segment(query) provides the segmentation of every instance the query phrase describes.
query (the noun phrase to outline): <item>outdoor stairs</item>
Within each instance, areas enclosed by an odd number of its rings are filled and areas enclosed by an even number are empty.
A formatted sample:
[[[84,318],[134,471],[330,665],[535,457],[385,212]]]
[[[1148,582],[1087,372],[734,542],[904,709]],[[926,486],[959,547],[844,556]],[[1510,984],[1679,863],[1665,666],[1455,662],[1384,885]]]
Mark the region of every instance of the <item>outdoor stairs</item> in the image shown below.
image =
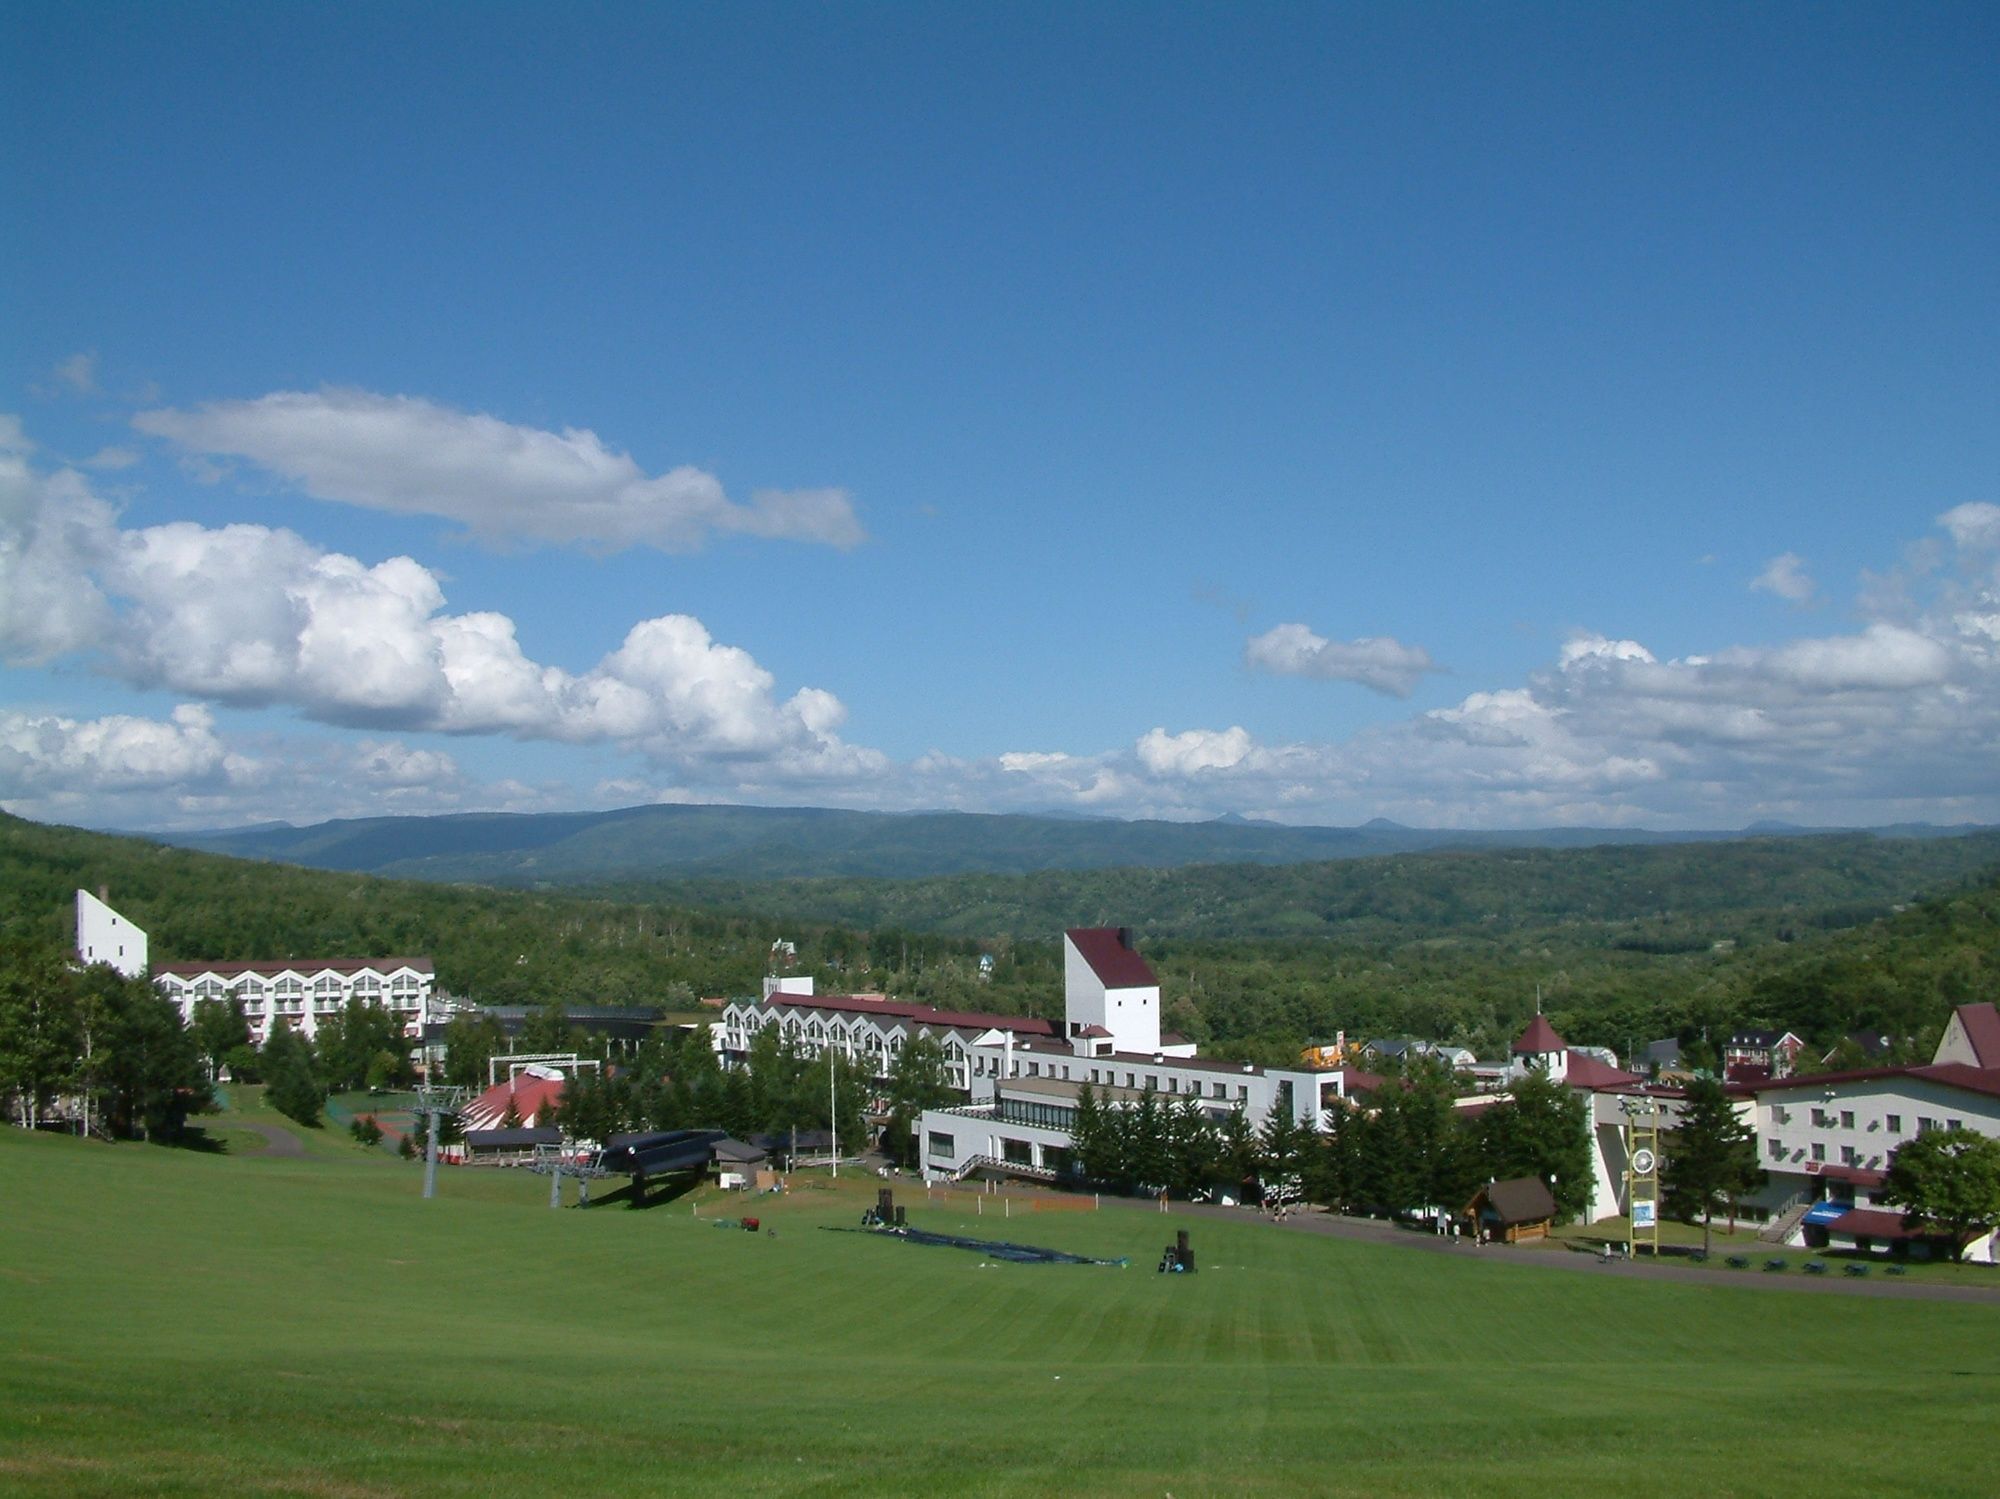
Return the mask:
[[[1793,1205],[1759,1231],[1758,1238],[1762,1242],[1781,1244],[1787,1243],[1806,1215],[1815,1204],[1811,1201],[1802,1201]]]
[[[1039,1181],[1054,1182],[1058,1179],[1058,1173],[1050,1168],[1037,1167],[1023,1163],[1010,1162],[998,1157],[983,1154],[971,1157],[951,1174],[951,1180],[960,1181],[982,1168],[1002,1172],[1017,1177]]]

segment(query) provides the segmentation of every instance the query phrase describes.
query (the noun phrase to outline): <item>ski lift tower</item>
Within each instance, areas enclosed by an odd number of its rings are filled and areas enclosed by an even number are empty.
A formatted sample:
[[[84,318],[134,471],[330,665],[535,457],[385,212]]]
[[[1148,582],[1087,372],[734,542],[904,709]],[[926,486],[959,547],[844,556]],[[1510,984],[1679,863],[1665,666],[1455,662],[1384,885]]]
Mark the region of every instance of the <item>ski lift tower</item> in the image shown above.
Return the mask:
[[[554,1146],[538,1145],[535,1150],[535,1160],[530,1169],[538,1174],[551,1176],[550,1208],[555,1209],[561,1206],[562,1179],[566,1176],[576,1179],[579,1189],[578,1206],[589,1206],[589,1182],[608,1174],[598,1162],[602,1152],[574,1150],[567,1145],[559,1144]]]
[[[435,1196],[439,1144],[442,1115],[455,1114],[464,1106],[468,1090],[462,1087],[434,1086],[427,1083],[418,1089],[413,1113],[427,1121],[427,1142],[425,1150],[425,1170],[422,1197],[427,1200]]]

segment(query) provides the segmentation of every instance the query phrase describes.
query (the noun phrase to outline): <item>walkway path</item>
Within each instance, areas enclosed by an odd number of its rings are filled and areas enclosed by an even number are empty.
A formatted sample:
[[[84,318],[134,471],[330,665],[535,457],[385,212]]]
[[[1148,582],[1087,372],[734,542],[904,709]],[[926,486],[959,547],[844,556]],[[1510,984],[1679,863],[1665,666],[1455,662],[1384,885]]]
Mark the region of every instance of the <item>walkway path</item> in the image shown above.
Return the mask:
[[[248,1153],[251,1158],[304,1158],[306,1154],[302,1141],[297,1135],[281,1127],[243,1120],[239,1118],[230,1121],[232,1127],[252,1130],[266,1141],[265,1149]]]
[[[1405,1229],[1381,1220],[1352,1218],[1312,1211],[1294,1214],[1270,1226],[1282,1229],[1398,1246],[1412,1251],[1444,1254],[1484,1262],[1538,1267],[1604,1277],[1793,1292],[1966,1302],[2000,1307],[2000,1280],[1992,1287],[1856,1277],[1839,1274],[1767,1273],[1760,1270],[1736,1271],[1639,1260],[1602,1262],[1596,1256],[1550,1245],[1543,1247],[1492,1245],[1477,1248],[1468,1240],[1453,1240]],[[1175,1202],[1171,1213],[1240,1222],[1248,1216],[1245,1209]]]

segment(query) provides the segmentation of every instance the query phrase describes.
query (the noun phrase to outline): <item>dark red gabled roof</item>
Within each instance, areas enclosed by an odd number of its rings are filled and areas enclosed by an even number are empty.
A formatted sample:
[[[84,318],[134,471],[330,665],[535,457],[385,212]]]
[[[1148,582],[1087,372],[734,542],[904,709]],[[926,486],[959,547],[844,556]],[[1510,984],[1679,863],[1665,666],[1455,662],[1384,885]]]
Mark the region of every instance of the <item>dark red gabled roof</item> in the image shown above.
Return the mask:
[[[1511,1047],[1514,1054],[1534,1054],[1566,1051],[1568,1044],[1556,1031],[1546,1017],[1538,1013]]]
[[[1570,1049],[1567,1056],[1564,1080],[1569,1086],[1590,1089],[1613,1088],[1645,1081],[1641,1076],[1612,1066],[1586,1053]]]
[[[1157,987],[1159,981],[1151,968],[1132,946],[1127,946],[1120,933],[1129,934],[1129,929],[1104,927],[1100,928],[1070,929],[1065,934],[1107,989]]]
[[[1972,1047],[1977,1064],[1981,1068],[2000,1068],[2000,1009],[1990,1002],[1957,1005],[1955,1013]]]
[[[1731,1092],[1756,1094],[1805,1089],[1819,1090],[1835,1084],[1905,1078],[1923,1080],[1993,1097],[2000,1097],[2000,1069],[1975,1067],[1965,1063],[1944,1063],[1912,1067],[1877,1067],[1730,1084]]]

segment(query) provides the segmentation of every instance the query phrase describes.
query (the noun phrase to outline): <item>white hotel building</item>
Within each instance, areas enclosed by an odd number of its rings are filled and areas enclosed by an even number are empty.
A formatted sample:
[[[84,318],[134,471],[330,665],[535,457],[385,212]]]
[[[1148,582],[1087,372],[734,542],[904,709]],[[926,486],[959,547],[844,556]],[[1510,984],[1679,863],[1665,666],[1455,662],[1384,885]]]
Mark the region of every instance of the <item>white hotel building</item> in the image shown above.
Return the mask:
[[[926,1176],[994,1175],[1053,1181],[1067,1173],[1076,1098],[1085,1085],[1113,1107],[1136,1100],[1149,1088],[1170,1106],[1192,1098],[1216,1118],[1242,1108],[1254,1130],[1279,1108],[1310,1129],[1322,1128],[1324,1110],[1344,1101],[1347,1069],[1277,1068],[1199,1058],[1193,1043],[1161,1031],[1159,980],[1133,946],[1129,928],[1085,928],[1065,932],[1065,1018],[1062,1026],[1023,1017],[944,1011],[870,995],[816,996],[809,980],[768,980],[762,1000],[729,1005],[713,1034],[723,1065],[742,1065],[756,1031],[776,1025],[809,1055],[835,1045],[883,1080],[909,1039],[927,1034],[943,1048],[952,1084],[967,1096],[962,1104],[925,1111],[920,1127]]]
[[[1960,1127],[2000,1139],[2000,1011],[1991,1003],[1958,1005],[1929,1066],[1872,1068],[1751,1082],[1736,1088],[1740,1110],[1754,1130],[1768,1185],[1751,1202],[1772,1216],[1790,1239],[1814,1247],[1885,1249],[1913,1236],[1901,1228],[1901,1209],[1881,1202],[1878,1196],[1891,1157],[1899,1145],[1930,1131]],[[1994,1260],[1994,1241],[1989,1235],[1968,1250],[1968,1258]]]
[[[395,1012],[412,1041],[419,1038],[432,1001],[434,970],[429,957],[404,958],[279,960],[247,962],[193,962],[162,965],[154,973],[154,983],[180,1006],[184,1023],[191,1023],[196,1005],[205,1000],[241,1000],[254,1046],[260,1046],[280,1022],[312,1039],[323,1021],[354,999]]]

